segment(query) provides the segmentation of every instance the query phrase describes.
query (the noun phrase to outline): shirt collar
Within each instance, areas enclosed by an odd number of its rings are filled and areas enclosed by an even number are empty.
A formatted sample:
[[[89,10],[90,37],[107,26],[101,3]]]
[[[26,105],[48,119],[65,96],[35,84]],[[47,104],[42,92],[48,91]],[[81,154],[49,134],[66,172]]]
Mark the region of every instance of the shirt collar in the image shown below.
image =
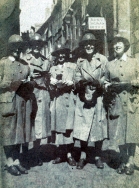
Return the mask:
[[[119,60],[122,60],[126,62],[127,60],[127,56],[125,52]],[[116,61],[119,59],[115,58],[115,62]]]
[[[96,54],[93,54],[92,59],[96,57]]]
[[[122,57],[120,59],[126,62],[127,58],[127,55],[124,53]]]

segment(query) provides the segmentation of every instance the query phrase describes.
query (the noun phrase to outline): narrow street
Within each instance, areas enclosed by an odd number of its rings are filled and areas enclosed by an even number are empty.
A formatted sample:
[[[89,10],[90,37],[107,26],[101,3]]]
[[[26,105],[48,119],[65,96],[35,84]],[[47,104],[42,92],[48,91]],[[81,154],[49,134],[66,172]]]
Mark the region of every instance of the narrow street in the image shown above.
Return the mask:
[[[117,174],[114,168],[111,168],[113,164],[109,165],[108,166],[105,162],[105,167],[103,170],[99,169],[96,168],[95,164],[92,163],[89,157],[89,159],[90,163],[87,163],[83,170],[78,170],[74,167],[69,166],[66,162],[59,164],[55,164],[57,165],[52,164],[52,160],[54,157],[54,150],[53,146],[49,145],[48,144],[47,148],[43,146],[42,149],[42,158],[44,162],[43,166],[35,166],[33,159],[34,159],[33,152],[32,154],[30,153],[31,159],[30,163],[32,166],[29,171],[29,175],[23,175],[18,177],[14,176],[12,176],[5,171],[3,169],[2,173],[2,177],[1,188],[137,188],[139,187],[138,183],[139,177],[139,168],[136,168],[134,175],[130,176],[124,175],[126,174],[121,175]],[[138,166],[139,156],[137,153],[135,159]]]

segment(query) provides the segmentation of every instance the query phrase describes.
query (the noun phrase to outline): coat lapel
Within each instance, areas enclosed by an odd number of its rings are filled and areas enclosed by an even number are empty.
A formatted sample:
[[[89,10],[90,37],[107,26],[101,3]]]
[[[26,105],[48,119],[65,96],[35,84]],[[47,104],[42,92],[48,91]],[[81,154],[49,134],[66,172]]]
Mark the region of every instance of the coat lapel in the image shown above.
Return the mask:
[[[84,63],[83,61],[83,65],[81,69],[82,69],[82,72],[85,78],[87,79],[91,79],[91,80],[95,79],[96,75],[95,73],[97,69],[101,66],[101,62],[97,60],[94,58],[93,57],[91,62],[88,62],[86,59]]]

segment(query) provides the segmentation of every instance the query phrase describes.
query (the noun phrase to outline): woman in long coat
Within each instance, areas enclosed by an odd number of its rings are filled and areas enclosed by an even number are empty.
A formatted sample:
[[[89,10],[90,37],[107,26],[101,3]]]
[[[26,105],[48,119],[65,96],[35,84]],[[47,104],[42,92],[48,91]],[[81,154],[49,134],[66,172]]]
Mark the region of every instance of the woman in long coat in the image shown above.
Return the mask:
[[[50,68],[50,63],[40,52],[42,48],[45,43],[43,42],[42,37],[37,33],[33,33],[35,34],[30,37],[29,45],[30,43],[30,48],[31,50],[26,58],[26,60],[30,66],[30,70],[31,74],[30,76],[32,81],[35,81],[36,85],[35,85],[33,93],[35,94],[32,106],[33,110],[32,115],[32,120],[34,124],[35,128],[35,132],[36,140],[34,144],[35,151],[37,164],[40,166],[42,165],[42,161],[40,157],[40,147],[41,139],[44,139],[50,136],[50,103],[49,84],[49,77],[48,73]]]
[[[128,40],[122,37],[115,37],[113,41],[113,46],[115,55],[115,59],[107,64],[106,69],[106,77],[105,86],[107,89],[107,97],[110,101],[107,101],[109,105],[108,108],[109,130],[109,147],[115,148],[119,146],[121,157],[121,164],[116,172],[120,174],[125,173],[130,176],[134,171],[134,164],[135,144],[139,142],[139,128],[138,124],[139,110],[139,95],[138,97],[139,91],[139,64],[135,58],[132,58],[126,55],[126,51],[129,49],[130,45]]]
[[[56,57],[56,62],[57,64],[55,66],[51,67],[50,72],[51,77],[50,78],[52,102],[51,105],[51,130],[55,132],[56,134],[56,139],[55,143],[58,147],[57,148],[57,154],[56,158],[53,162],[53,164],[59,163],[64,161],[67,159],[69,164],[72,165],[76,165],[74,158],[72,156],[71,152],[73,145],[72,129],[73,129],[74,107],[74,97],[75,97],[72,91],[73,89],[73,79],[74,71],[76,66],[74,63],[66,62],[67,58],[69,55],[70,50],[67,48],[63,46],[58,46],[56,50],[51,54]]]
[[[7,165],[6,170],[13,175],[20,175],[23,173],[28,174],[27,170],[21,166],[19,159],[20,149],[20,144],[21,144],[35,140],[34,129],[31,125],[32,101],[32,93],[34,86],[34,82],[28,81],[29,71],[28,64],[24,61],[19,60],[20,54],[23,49],[23,42],[22,38],[18,35],[12,35],[9,39],[8,43],[9,47],[9,56],[3,58],[0,62],[0,113],[1,119],[0,117],[1,127],[1,142],[3,145],[7,160]]]
[[[104,79],[104,72],[107,59],[106,57],[96,52],[96,44],[97,40],[92,33],[86,33],[83,37],[79,45],[84,52],[84,56],[83,54],[81,59],[80,57],[77,62],[77,66],[75,74],[75,85],[78,95],[76,103],[75,112],[74,128],[73,137],[79,140],[81,144],[81,154],[79,162],[77,164],[77,169],[81,169],[84,167],[86,160],[86,152],[87,142],[94,142],[97,150],[96,163],[97,168],[104,168],[103,164],[101,160],[101,147],[103,139],[107,138],[107,129],[106,116],[103,104],[102,87]]]

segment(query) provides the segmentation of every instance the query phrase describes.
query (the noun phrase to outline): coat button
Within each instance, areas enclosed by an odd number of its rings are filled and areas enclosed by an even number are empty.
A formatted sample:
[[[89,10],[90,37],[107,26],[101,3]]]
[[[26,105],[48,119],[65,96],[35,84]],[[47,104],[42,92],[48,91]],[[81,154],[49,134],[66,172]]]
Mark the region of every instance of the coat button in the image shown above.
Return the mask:
[[[123,76],[123,74],[120,75]]]
[[[20,73],[22,73],[22,71],[20,69]]]
[[[124,90],[123,92],[124,96],[126,93]]]
[[[42,102],[42,100],[38,100],[38,102]]]
[[[66,107],[69,107],[69,105],[66,105]]]

